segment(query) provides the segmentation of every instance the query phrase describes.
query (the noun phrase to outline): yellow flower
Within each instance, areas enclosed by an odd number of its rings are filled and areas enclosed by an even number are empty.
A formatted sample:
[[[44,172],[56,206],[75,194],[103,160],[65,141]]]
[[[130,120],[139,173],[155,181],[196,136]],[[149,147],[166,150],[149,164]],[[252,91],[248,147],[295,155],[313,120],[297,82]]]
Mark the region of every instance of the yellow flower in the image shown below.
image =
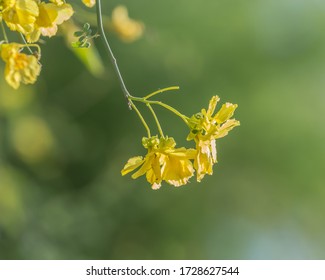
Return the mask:
[[[196,153],[194,149],[177,148],[175,149],[176,144],[173,138],[163,138],[159,139],[155,136],[150,138],[143,138],[142,142],[144,147],[148,149],[148,153],[144,158],[140,156],[134,157],[128,160],[121,173],[123,176],[131,172],[140,167],[132,176],[133,180],[145,174],[148,182],[152,185],[152,189],[159,189],[163,180],[164,180],[168,183],[177,187],[186,184],[193,175],[194,173],[194,169],[190,159],[194,159]]]
[[[28,84],[32,84],[36,81],[39,74],[40,74],[41,66],[37,58],[33,55],[28,55],[21,53],[21,49],[25,46],[19,44],[13,43],[8,44],[1,44],[1,52],[0,54],[2,59],[6,62],[5,73],[5,78],[9,85],[16,89],[20,87],[20,83]]]
[[[28,33],[26,37],[29,42],[34,42],[38,41],[41,34],[44,36],[51,37],[57,33],[58,27],[61,24],[72,16],[74,12],[70,4],[67,4],[57,0],[52,0],[53,3],[46,3],[42,2],[38,4],[39,11],[39,15],[36,20],[34,25],[34,29],[32,32]]]
[[[39,14],[38,4],[36,0],[2,0],[2,15],[3,19],[11,30],[20,32],[26,35],[34,30],[34,24]]]
[[[82,0],[82,1],[86,6],[91,8],[92,7],[96,4],[96,0]]]
[[[239,121],[234,119],[230,119],[233,115],[236,108],[237,108],[237,104],[227,103],[222,105],[221,109],[213,116],[217,104],[219,100],[219,96],[214,96],[210,99],[208,110],[202,109],[200,113],[194,115],[189,119],[189,124],[191,131],[186,140],[194,140],[196,144],[197,155],[194,161],[194,167],[197,172],[197,181],[201,181],[206,174],[212,175],[213,171],[213,164],[217,162],[216,139],[221,138],[227,135],[229,131],[235,127],[240,125]]]
[[[129,18],[127,8],[124,6],[118,6],[113,10],[112,15],[112,24],[113,28],[119,37],[123,40],[127,42],[131,42],[137,39],[142,36],[144,30],[144,26],[142,23]]]

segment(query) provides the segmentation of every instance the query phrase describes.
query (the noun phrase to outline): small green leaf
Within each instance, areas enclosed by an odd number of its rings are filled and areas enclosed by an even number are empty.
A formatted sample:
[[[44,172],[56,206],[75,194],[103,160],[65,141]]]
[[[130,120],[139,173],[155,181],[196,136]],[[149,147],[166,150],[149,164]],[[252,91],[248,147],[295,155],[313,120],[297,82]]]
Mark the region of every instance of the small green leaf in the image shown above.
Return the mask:
[[[86,39],[88,38],[84,35],[80,37],[79,37],[78,41],[81,42],[88,40]]]
[[[76,31],[75,33],[74,31],[74,36],[77,37],[79,37],[83,35],[85,33],[82,31]]]
[[[83,48],[89,48],[91,45],[89,42],[85,41],[81,43],[80,42],[80,47]]]
[[[89,30],[90,28],[90,24],[88,23],[86,23],[83,25],[83,29],[85,32]]]
[[[81,46],[80,42],[72,42],[71,45],[73,48],[80,48],[80,44]]]

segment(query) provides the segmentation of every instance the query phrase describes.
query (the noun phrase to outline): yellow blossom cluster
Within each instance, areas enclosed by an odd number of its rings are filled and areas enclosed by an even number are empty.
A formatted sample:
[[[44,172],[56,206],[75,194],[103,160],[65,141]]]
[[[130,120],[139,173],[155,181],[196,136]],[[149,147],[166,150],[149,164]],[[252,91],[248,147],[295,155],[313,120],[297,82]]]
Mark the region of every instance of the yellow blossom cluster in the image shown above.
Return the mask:
[[[135,179],[145,174],[147,181],[151,184],[153,189],[159,189],[163,180],[176,187],[187,184],[196,170],[196,178],[199,183],[206,174],[212,175],[213,171],[213,166],[217,161],[217,157],[216,140],[225,136],[235,127],[240,125],[239,120],[231,119],[238,104],[227,103],[223,104],[220,110],[215,115],[214,113],[219,97],[214,95],[209,102],[208,110],[202,109],[200,113],[194,114],[191,118],[186,117],[186,122],[190,130],[187,140],[189,141],[194,140],[196,147],[195,149],[175,148],[176,144],[173,138],[165,137],[159,138],[155,136],[148,138],[143,138],[142,144],[149,151],[144,158],[140,156],[129,159],[120,174],[124,175],[139,168],[131,177]]]
[[[37,42],[41,35],[49,37],[54,36],[57,32],[58,26],[71,17],[74,12],[71,5],[62,0],[51,0],[48,2],[36,0],[2,0],[1,11],[2,20],[6,23],[10,30],[19,32],[24,35],[29,43]]]
[[[47,37],[51,37],[56,35],[60,25],[71,18],[74,13],[72,6],[64,0],[0,0],[0,23],[3,34],[4,40],[0,40],[1,57],[6,64],[5,69],[5,78],[9,85],[16,89],[20,87],[20,83],[31,84],[36,81],[41,69],[40,62],[40,48],[38,44],[41,36]],[[129,42],[134,41],[142,35],[144,26],[139,22],[129,18],[126,7],[122,6],[118,6],[113,10],[111,24],[112,30],[123,40]],[[5,24],[10,31],[19,32],[23,41],[19,43],[13,42],[9,42],[5,29]],[[81,0],[88,7],[92,7],[96,4],[96,0]],[[30,54],[28,55],[21,52],[26,49]],[[37,51],[33,53],[31,47],[37,48]],[[67,27],[63,30],[67,31]],[[70,35],[66,34],[67,38]]]
[[[160,139],[156,136],[148,138],[143,138],[142,143],[145,148],[148,149],[148,153],[144,158],[140,156],[134,157],[129,160],[121,172],[124,175],[135,170],[136,168],[140,167],[140,169],[131,176],[135,179],[145,174],[148,182],[152,184],[152,189],[159,189],[163,180],[175,186],[180,186],[186,184],[189,178],[193,176],[194,172],[193,166],[190,160],[195,158],[195,150],[193,149],[179,148],[175,149],[176,143],[173,138],[166,137],[166,138],[161,137]]]
[[[56,35],[59,25],[70,18],[74,12],[71,5],[62,0],[52,0],[48,1],[32,0],[0,0],[0,22],[2,26],[2,30],[5,31],[3,24],[4,22],[10,30],[21,34],[24,43],[10,42],[4,32],[4,41],[1,41],[0,50],[1,59],[6,63],[5,70],[5,78],[9,85],[16,89],[20,87],[20,83],[31,84],[36,81],[41,69],[41,65],[39,61],[40,57],[40,47],[37,43],[41,36],[51,37]],[[37,48],[37,52],[32,52],[30,48]],[[23,53],[24,48],[28,50],[30,54]]]

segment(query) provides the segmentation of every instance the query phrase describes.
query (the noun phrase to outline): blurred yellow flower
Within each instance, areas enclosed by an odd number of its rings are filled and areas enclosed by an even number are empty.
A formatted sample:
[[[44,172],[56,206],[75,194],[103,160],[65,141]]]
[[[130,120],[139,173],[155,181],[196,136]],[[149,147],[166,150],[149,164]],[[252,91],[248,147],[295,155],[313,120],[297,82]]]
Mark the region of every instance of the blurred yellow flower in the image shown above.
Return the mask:
[[[113,10],[112,15],[112,25],[114,30],[119,37],[123,40],[127,42],[131,42],[137,39],[142,36],[144,30],[144,26],[143,23],[134,20],[129,18],[127,8],[124,6],[118,6]]]
[[[2,15],[3,19],[11,30],[20,32],[26,35],[34,30],[34,24],[39,14],[38,4],[36,0],[2,0]]]
[[[88,7],[92,7],[96,4],[96,0],[82,0],[83,3]]]
[[[54,139],[52,133],[47,124],[40,118],[33,116],[30,116],[19,119],[15,122],[11,132],[12,144],[15,150],[22,160],[28,163],[37,163],[43,160],[53,150],[54,146]]]
[[[42,2],[38,4],[39,11],[39,15],[35,22],[33,31],[27,34],[26,33],[26,37],[29,42],[34,42],[38,41],[41,34],[44,36],[51,37],[57,34],[58,26],[67,20],[70,19],[74,12],[71,5],[64,3],[61,1],[56,1],[53,3],[46,3]]]
[[[41,66],[37,58],[33,55],[28,55],[21,53],[21,49],[25,46],[24,45],[13,43],[9,44],[2,44],[0,48],[1,54],[0,52],[1,57],[6,63],[5,70],[4,75],[5,73],[5,78],[8,84],[14,88],[18,89],[21,83],[28,84],[34,84],[41,70]]]
[[[194,173],[194,169],[190,159],[194,159],[196,153],[194,149],[177,148],[175,149],[176,144],[173,138],[159,138],[155,136],[150,138],[143,138],[142,142],[144,147],[148,149],[148,153],[144,158],[140,156],[134,157],[128,160],[121,173],[123,176],[139,167],[141,168],[131,176],[135,179],[145,174],[148,182],[152,185],[152,189],[159,189],[163,180],[164,180],[168,183],[177,187],[186,184],[193,175]]]
[[[202,109],[201,112],[192,116],[189,122],[191,131],[186,140],[195,140],[197,153],[194,162],[194,167],[197,172],[197,181],[201,181],[206,174],[212,175],[213,171],[213,164],[217,162],[216,139],[221,138],[227,135],[229,131],[235,127],[240,125],[240,122],[234,119],[230,119],[233,115],[236,108],[237,108],[237,104],[227,103],[222,105],[221,109],[213,116],[216,106],[219,100],[219,96],[214,96],[210,99],[208,110]]]
[[[59,6],[64,4],[66,2],[63,0],[51,0],[49,1]]]

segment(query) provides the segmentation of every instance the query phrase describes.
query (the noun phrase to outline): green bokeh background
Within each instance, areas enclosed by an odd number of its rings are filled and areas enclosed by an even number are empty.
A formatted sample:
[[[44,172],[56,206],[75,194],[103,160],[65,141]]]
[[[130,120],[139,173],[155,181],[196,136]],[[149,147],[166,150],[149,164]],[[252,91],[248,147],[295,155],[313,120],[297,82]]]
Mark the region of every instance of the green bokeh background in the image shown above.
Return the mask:
[[[230,0],[104,1],[104,13],[109,16],[114,6],[125,3],[132,18],[140,19],[146,26],[145,36],[131,44],[124,44],[115,35],[109,38],[127,85],[133,95],[143,96],[159,88],[175,85],[181,86],[181,91],[165,93],[160,98],[189,116],[207,105],[211,96],[218,94],[223,102],[238,103],[236,117],[242,124],[217,143],[219,162],[214,168],[214,176],[206,176],[202,183],[193,182],[179,189],[166,184],[158,191],[153,191],[144,178],[133,180],[129,176],[121,177],[120,171],[128,158],[146,153],[140,143],[145,131],[135,113],[127,108],[116,77],[99,40],[96,44],[107,67],[102,78],[94,78],[66,46],[62,37],[52,38],[42,48],[42,74],[35,86],[23,86],[17,91],[11,90],[1,78],[0,83],[0,259],[325,259],[325,129],[325,2],[316,0]],[[165,132],[175,138],[180,145],[191,145],[184,140],[188,130],[179,119],[168,112],[157,109]]]

